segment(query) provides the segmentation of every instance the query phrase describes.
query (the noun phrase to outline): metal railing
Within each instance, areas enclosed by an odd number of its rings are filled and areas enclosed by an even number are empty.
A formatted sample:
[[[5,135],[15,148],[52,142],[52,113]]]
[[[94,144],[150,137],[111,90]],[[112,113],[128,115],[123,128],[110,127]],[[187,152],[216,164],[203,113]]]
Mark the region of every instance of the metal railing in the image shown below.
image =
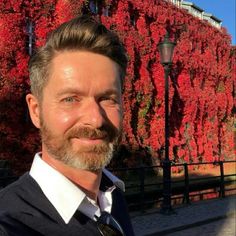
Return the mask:
[[[175,177],[171,179],[172,191],[172,202],[179,200],[179,202],[186,204],[191,204],[191,198],[197,197],[201,198],[205,195],[216,195],[220,198],[224,198],[227,193],[236,193],[236,173],[224,175],[224,164],[231,163],[236,166],[236,160],[234,161],[220,161],[210,162],[194,163],[172,164],[170,168],[177,167],[182,167],[183,171],[183,176],[178,178]],[[152,207],[162,203],[163,199],[162,190],[163,192],[163,180],[161,174],[156,174],[156,182],[148,174],[149,171],[157,172],[158,169],[162,170],[163,166],[160,165],[156,166],[147,166],[149,167],[142,166],[134,168],[109,169],[114,173],[124,179],[126,184],[126,196],[130,210],[136,210],[140,209],[142,212],[147,206]],[[210,165],[219,166],[219,175],[212,175],[192,176],[189,172],[189,166],[202,166],[204,165]],[[136,181],[129,181],[130,172],[136,172]]]

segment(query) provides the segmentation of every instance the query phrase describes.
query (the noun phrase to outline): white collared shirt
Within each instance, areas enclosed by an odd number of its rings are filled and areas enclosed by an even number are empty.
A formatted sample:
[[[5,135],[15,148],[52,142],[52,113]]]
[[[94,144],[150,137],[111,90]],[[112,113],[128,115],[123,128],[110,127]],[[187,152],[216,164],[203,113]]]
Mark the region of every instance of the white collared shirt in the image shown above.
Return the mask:
[[[77,209],[90,218],[96,220],[95,215],[99,217],[102,211],[106,211],[109,213],[111,212],[112,204],[112,191],[117,187],[124,191],[124,182],[120,180],[107,170],[103,168],[103,173],[112,181],[114,185],[106,190],[106,192],[99,191],[98,196],[99,203],[100,207],[91,199],[87,197],[85,193],[66,177],[42,160],[39,153],[37,153],[34,158],[31,168],[30,173],[31,177],[38,183],[42,190],[45,195],[58,212],[63,219],[66,224],[70,221]]]

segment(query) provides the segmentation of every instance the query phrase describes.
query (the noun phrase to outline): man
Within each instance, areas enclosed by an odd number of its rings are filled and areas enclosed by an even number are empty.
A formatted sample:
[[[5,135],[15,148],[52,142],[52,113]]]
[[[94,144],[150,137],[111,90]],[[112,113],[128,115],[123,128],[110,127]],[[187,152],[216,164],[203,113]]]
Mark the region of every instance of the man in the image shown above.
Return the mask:
[[[17,181],[0,192],[0,235],[54,235],[110,235],[133,235],[133,231],[123,196],[124,183],[103,168],[111,161],[113,150],[117,145],[121,133],[122,113],[121,95],[122,83],[125,74],[127,63],[125,51],[117,36],[102,25],[91,18],[86,16],[81,16],[63,24],[51,33],[45,45],[30,59],[29,68],[32,94],[28,94],[26,98],[32,122],[40,131],[42,139],[42,152],[36,153],[30,172],[25,174]]]

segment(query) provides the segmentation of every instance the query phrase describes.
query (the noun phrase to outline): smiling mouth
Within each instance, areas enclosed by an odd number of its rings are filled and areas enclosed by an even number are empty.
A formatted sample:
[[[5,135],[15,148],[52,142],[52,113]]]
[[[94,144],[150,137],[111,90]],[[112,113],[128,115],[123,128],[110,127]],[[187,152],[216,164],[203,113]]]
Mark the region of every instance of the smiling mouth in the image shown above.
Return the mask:
[[[102,137],[97,138],[99,137],[94,138],[96,137],[92,138],[74,138],[76,141],[82,144],[89,145],[93,145],[100,144],[105,142],[106,138]]]

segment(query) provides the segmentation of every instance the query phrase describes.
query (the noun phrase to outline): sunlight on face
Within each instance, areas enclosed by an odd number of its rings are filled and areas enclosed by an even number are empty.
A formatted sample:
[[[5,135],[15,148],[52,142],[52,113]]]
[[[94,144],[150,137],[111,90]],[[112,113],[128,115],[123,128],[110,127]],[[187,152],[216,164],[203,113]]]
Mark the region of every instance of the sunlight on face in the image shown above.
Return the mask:
[[[122,111],[121,102],[121,94],[120,77],[118,65],[107,57],[101,55],[88,52],[80,52],[65,52],[61,53],[53,60],[52,67],[52,74],[47,85],[44,89],[43,98],[40,115],[40,128],[43,145],[47,154],[61,161],[65,164],[75,168],[90,170],[97,170],[106,166],[111,160],[114,148],[117,144],[120,135]]]

